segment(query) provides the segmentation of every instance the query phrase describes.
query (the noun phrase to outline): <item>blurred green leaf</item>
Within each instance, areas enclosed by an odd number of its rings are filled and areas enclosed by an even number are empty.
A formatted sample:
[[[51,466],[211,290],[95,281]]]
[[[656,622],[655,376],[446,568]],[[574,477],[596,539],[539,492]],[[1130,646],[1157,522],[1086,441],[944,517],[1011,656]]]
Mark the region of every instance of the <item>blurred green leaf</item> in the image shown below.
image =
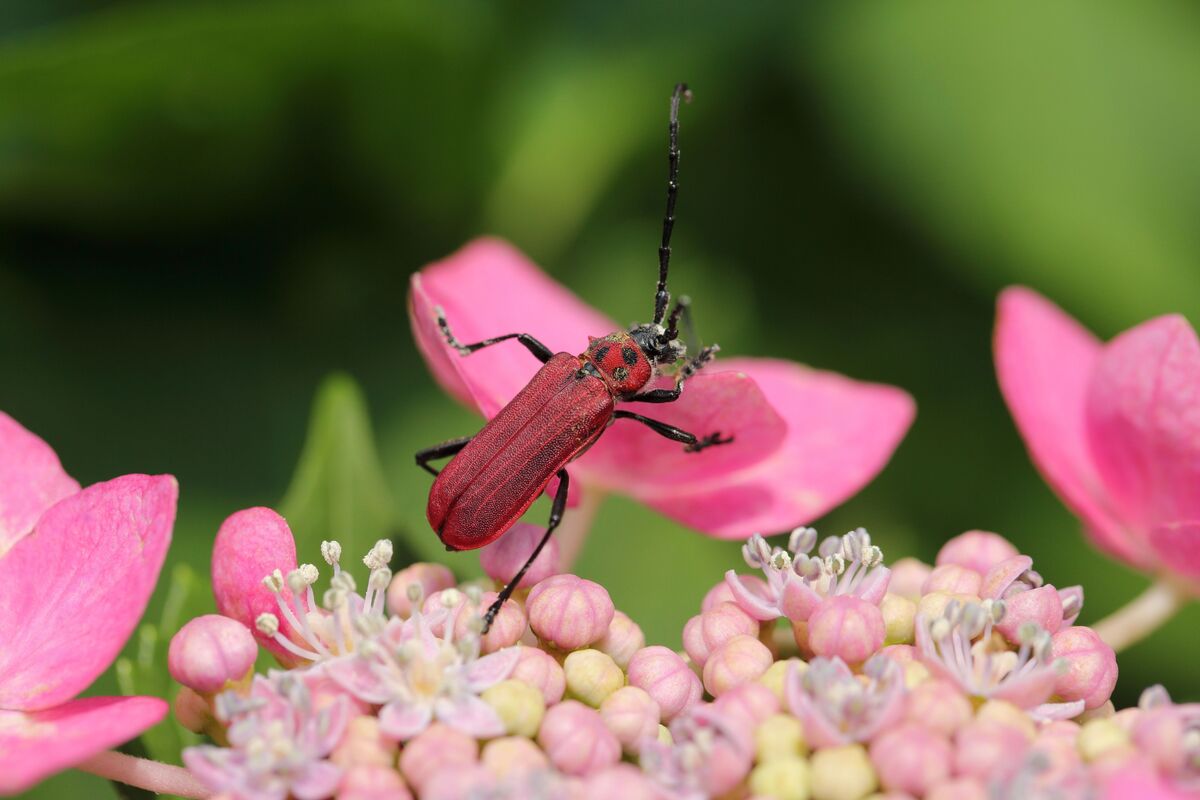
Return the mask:
[[[295,534],[299,561],[315,559],[322,540],[338,540],[349,558],[354,559],[363,554],[380,538],[393,538],[398,558],[392,563],[407,563],[413,559],[402,541],[396,541],[399,527],[393,501],[384,479],[364,398],[356,382],[345,374],[333,374],[324,380],[317,392],[305,445],[290,485],[279,507]]]
[[[834,115],[840,134],[917,225],[926,227],[956,252],[955,268],[973,273],[986,290],[1014,280],[1033,284],[1100,318],[1126,324],[1167,309],[1200,312],[1200,229],[1194,217],[1200,194],[1200,161],[1194,155],[1200,136],[1200,15],[1193,3],[1135,4],[1076,0],[1054,3],[918,0],[904,3],[844,2],[828,4],[802,18],[806,79],[814,81]]]

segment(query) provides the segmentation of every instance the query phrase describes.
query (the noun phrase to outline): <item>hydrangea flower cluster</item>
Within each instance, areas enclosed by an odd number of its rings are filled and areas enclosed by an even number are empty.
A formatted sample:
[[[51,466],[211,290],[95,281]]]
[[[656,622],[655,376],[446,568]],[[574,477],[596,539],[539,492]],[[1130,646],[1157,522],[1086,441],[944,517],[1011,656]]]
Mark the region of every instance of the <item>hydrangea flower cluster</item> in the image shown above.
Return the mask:
[[[973,530],[946,543],[932,566],[906,558],[890,566],[864,529],[818,543],[814,529],[797,529],[782,548],[755,536],[744,547],[745,561],[760,574],[726,574],[682,630],[681,649],[647,644],[637,623],[616,609],[604,586],[558,570],[558,552],[550,545],[485,636],[480,613],[531,551],[541,531],[522,524],[482,553],[481,561],[495,584],[458,583],[442,565],[414,564],[392,574],[390,546],[380,541],[363,560],[371,574],[361,595],[336,543],[322,546],[331,588],[318,593],[318,568],[296,564],[286,523],[264,508],[235,514],[219,534],[213,572],[260,568],[264,553],[281,555],[285,563],[239,585],[256,597],[239,603],[218,588],[218,604],[233,613],[194,619],[172,641],[171,671],[184,686],[175,708],[180,720],[216,743],[188,750],[185,763],[218,796],[232,800],[345,800],[499,798],[694,800],[705,798],[852,800],[859,798],[1117,797],[1183,797],[1200,788],[1200,706],[1173,704],[1161,688],[1147,690],[1139,707],[1116,712],[1109,699],[1117,677],[1115,654],[1089,628],[1073,624],[1084,600],[1078,587],[1057,589],[1033,570],[1031,560],[997,534]],[[285,668],[254,676],[255,636]],[[255,553],[239,548],[248,527],[258,529]],[[263,588],[277,611],[264,610]]]

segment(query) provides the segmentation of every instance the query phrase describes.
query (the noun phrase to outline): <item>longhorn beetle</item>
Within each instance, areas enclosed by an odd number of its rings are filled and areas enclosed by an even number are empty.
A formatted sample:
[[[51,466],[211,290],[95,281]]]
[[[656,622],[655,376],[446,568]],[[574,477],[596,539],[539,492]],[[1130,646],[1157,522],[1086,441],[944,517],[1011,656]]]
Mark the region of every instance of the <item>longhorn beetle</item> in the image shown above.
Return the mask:
[[[477,434],[444,442],[416,453],[416,464],[435,476],[427,506],[427,518],[449,551],[482,548],[509,530],[557,475],[559,480],[546,531],[533,553],[484,614],[484,633],[561,521],[568,495],[569,478],[565,466],[585,451],[618,418],[636,421],[694,452],[733,441],[715,432],[702,437],[657,420],[615,407],[619,401],[666,403],[679,399],[686,381],[709,361],[719,347],[706,346],[679,368],[673,388],[645,388],[662,368],[686,359],[686,347],[679,339],[679,322],[688,312],[689,300],[682,296],[667,314],[669,296],[667,284],[678,182],[678,116],[680,101],[692,99],[686,84],[676,84],[670,101],[667,201],[658,256],[659,269],[653,321],[591,340],[583,354],[555,353],[528,333],[508,333],[468,345],[457,341],[441,308],[436,309],[437,323],[447,343],[463,356],[514,338],[543,364],[528,384]],[[451,460],[440,473],[428,462],[452,456]]]

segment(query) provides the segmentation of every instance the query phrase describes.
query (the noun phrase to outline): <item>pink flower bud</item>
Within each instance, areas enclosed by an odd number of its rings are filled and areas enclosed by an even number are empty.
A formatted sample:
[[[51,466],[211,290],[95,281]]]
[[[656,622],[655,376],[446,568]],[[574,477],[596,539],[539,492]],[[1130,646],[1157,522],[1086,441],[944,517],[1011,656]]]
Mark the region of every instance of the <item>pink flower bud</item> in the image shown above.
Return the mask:
[[[753,682],[739,685],[723,693],[712,705],[726,718],[740,718],[751,731],[780,710],[780,700],[771,689],[759,682]]]
[[[530,624],[534,632],[543,640],[562,650],[571,650],[588,646],[605,635],[613,618],[615,609],[608,592],[598,584],[571,574],[559,574],[542,581],[531,590],[527,603]]]
[[[519,603],[506,601],[501,607],[488,632],[481,637],[481,652],[486,654],[517,644],[529,626],[525,614]],[[455,613],[454,635],[456,640],[465,636],[482,609],[488,609],[498,596],[497,592],[483,592],[478,607],[465,603],[461,604]]]
[[[773,662],[773,657],[769,649],[753,635],[737,635],[727,641],[712,653],[704,665],[703,674],[703,682],[706,689],[712,696],[717,697],[736,686],[754,681],[763,675]]]
[[[498,539],[480,550],[480,562],[484,572],[499,584],[506,585],[517,573],[544,535],[546,529],[527,523],[517,523]],[[559,542],[552,536],[520,582],[517,588],[528,588],[560,572]]]
[[[881,611],[877,606],[850,595],[836,595],[823,600],[808,622],[808,645],[817,656],[838,657],[848,664],[855,664],[863,661],[879,649],[885,640],[886,630]]]
[[[635,652],[645,646],[645,638],[641,628],[629,617],[619,610],[614,612],[613,618],[606,633],[596,644],[596,648],[610,656],[623,670],[627,668],[630,659]]]
[[[425,783],[436,773],[445,769],[452,771],[464,769],[477,763],[478,743],[470,736],[439,722],[435,722],[406,743],[400,754],[399,765],[400,771],[409,784],[423,796]]]
[[[950,742],[941,735],[917,724],[908,723],[884,732],[871,743],[869,753],[883,787],[888,790],[906,792],[915,796],[923,796],[930,788],[948,779],[953,752]]]
[[[564,695],[566,683],[563,668],[553,657],[539,648],[521,645],[519,652],[519,658],[509,677],[523,682],[540,690],[547,707],[559,702]]]
[[[1055,685],[1055,693],[1065,701],[1084,700],[1086,709],[1097,708],[1109,700],[1116,683],[1118,670],[1115,654],[1112,648],[1101,640],[1092,628],[1076,626],[1057,631],[1052,638],[1052,652],[1055,658],[1067,659],[1069,669],[1058,676]]]
[[[989,794],[983,782],[972,778],[958,778],[936,785],[925,796],[925,800],[989,800]]]
[[[600,712],[605,724],[616,737],[626,752],[633,754],[639,752],[641,743],[647,739],[654,739],[657,735],[660,722],[660,710],[658,705],[645,690],[632,686],[625,686],[608,696],[600,705]]]
[[[503,779],[544,769],[550,765],[546,756],[530,739],[520,736],[508,736],[489,741],[483,748],[480,760],[496,778]]]
[[[951,736],[959,729],[971,721],[974,712],[971,702],[956,685],[948,681],[939,679],[932,679],[923,682],[909,691],[906,709],[906,716],[909,721],[922,725],[944,736]]]
[[[551,707],[547,710],[537,737],[538,742],[554,765],[561,771],[570,775],[586,776],[617,763],[621,756],[621,746],[615,735],[606,727],[599,712],[577,701],[568,700]]]
[[[724,733],[714,736],[704,758],[703,773],[703,784],[707,792],[707,796],[717,797],[725,795],[730,792],[747,777],[753,765],[754,746],[752,728],[743,724],[742,718],[726,717],[722,725]]]
[[[622,800],[658,800],[662,797],[657,787],[643,771],[630,764],[621,763],[601,770],[589,776],[585,781],[584,800],[613,800],[618,797]]]
[[[881,649],[880,653],[899,664],[903,665],[918,659],[918,653],[915,647],[911,645],[896,644],[887,646]]]
[[[376,766],[391,767],[394,762],[398,744],[380,731],[378,719],[374,716],[361,715],[351,720],[329,759],[337,765],[347,769],[356,766]]]
[[[908,557],[897,560],[891,567],[891,572],[887,591],[915,602],[919,600],[922,594],[922,588],[931,571],[931,567],[915,558]]]
[[[701,606],[701,611],[708,611],[723,602],[736,602],[735,598],[726,581],[722,580],[706,593]],[[771,601],[771,592],[766,582],[757,575],[738,575],[737,578],[751,593],[767,602]]]
[[[1034,622],[1049,633],[1056,633],[1063,623],[1063,610],[1060,597],[1056,589],[1049,584],[1036,589],[1012,594],[1004,598],[1006,609],[1003,617],[994,627],[1011,643],[1020,644],[1019,631],[1025,622]]]
[[[953,563],[936,566],[932,571],[922,587],[922,594],[935,591],[940,591],[956,594],[978,595],[982,584],[983,575],[973,570]]]
[[[1024,731],[1015,726],[990,720],[975,720],[959,730],[955,737],[954,772],[960,776],[977,778],[982,781],[1005,780],[1020,766],[1023,757],[1030,745],[1029,739]]]
[[[393,615],[406,618],[412,613],[412,605],[408,595],[408,586],[415,584],[421,587],[421,594],[426,597],[438,591],[454,587],[456,582],[452,572],[444,565],[433,563],[417,562],[399,571],[393,577],[387,589],[387,607]]]
[[[702,668],[709,654],[734,637],[740,635],[758,636],[760,627],[758,622],[752,618],[733,602],[723,602],[700,614],[691,618],[685,626],[683,632],[683,641],[685,650],[696,665]]]
[[[935,562],[938,566],[953,564],[970,569],[982,576],[987,574],[996,564],[1019,554],[1017,548],[1001,535],[987,531],[973,530],[959,535],[946,542],[938,552]]]
[[[468,765],[456,765],[442,766],[429,776],[423,787],[418,788],[421,800],[460,800],[481,795],[495,785],[495,778],[486,767],[476,763]]]
[[[171,675],[179,683],[201,693],[212,694],[222,689],[227,683],[240,681],[252,670],[258,654],[258,647],[253,635],[243,624],[224,616],[210,614],[191,619],[171,639],[168,655],[168,667]]]
[[[658,703],[664,723],[670,721],[700,700],[703,690],[700,680],[679,655],[668,648],[660,646],[651,646],[639,650],[630,660],[627,672],[629,684],[643,689]]]
[[[1188,731],[1187,721],[1179,706],[1164,705],[1140,711],[1133,723],[1131,738],[1138,750],[1150,761],[1166,774],[1176,774],[1184,769],[1188,755],[1184,742]]]
[[[337,800],[412,800],[412,795],[400,775],[389,766],[357,765],[345,771],[337,793]]]

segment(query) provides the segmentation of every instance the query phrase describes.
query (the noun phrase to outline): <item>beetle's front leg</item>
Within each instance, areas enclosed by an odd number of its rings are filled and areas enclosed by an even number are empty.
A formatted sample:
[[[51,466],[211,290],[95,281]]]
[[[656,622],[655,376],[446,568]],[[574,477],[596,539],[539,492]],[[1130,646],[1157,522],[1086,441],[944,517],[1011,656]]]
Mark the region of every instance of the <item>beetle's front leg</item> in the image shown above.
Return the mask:
[[[688,360],[680,370],[674,387],[670,389],[655,389],[630,397],[629,401],[636,401],[652,403],[660,403],[673,402],[678,399],[682,393],[685,381],[691,377],[713,359],[715,353],[719,351],[719,346],[714,344],[701,349],[696,356]]]
[[[430,461],[453,456],[459,452],[473,439],[475,435],[471,435],[446,441],[419,451],[415,455],[416,465],[436,477],[440,471],[428,465]]]
[[[515,338],[544,364],[554,356],[551,350],[538,340],[529,334],[525,333],[512,333],[487,339],[471,344],[463,344],[455,337],[450,328],[443,309],[439,306],[435,310],[437,324],[447,344],[459,352],[460,356],[464,357],[486,347]]]

